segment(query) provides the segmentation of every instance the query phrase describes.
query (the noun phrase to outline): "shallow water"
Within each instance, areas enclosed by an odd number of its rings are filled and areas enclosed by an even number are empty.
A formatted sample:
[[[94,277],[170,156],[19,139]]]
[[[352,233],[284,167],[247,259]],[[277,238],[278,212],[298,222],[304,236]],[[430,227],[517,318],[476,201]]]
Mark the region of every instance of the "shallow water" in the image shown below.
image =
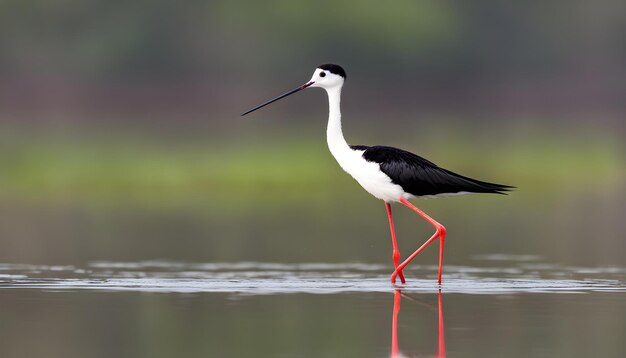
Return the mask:
[[[626,277],[626,269],[613,267],[599,268],[565,267],[536,263],[519,263],[514,266],[491,266],[487,267],[445,266],[446,277],[442,286],[436,285],[436,266],[416,266],[406,271],[414,277],[405,284],[392,285],[389,281],[389,268],[384,265],[357,263],[334,264],[328,263],[295,264],[247,262],[231,263],[190,263],[159,261],[138,262],[93,262],[86,267],[0,264],[0,288],[60,290],[125,291],[170,293],[224,293],[254,295],[305,293],[312,294],[369,293],[385,293],[398,287],[405,292],[434,293],[441,289],[448,293],[478,294],[620,292],[626,291],[626,287],[620,279]]]
[[[475,257],[473,266],[444,266],[444,283],[436,285],[436,266],[414,266],[406,270],[407,284],[395,286],[389,283],[390,266],[361,263],[312,263],[296,264],[245,262],[229,263],[198,263],[163,261],[117,262],[100,261],[81,266],[57,266],[0,263],[0,329],[3,342],[0,346],[0,357],[44,356],[49,357],[250,357],[389,357],[393,353],[399,356],[502,357],[621,357],[626,355],[626,344],[623,339],[626,328],[626,267],[567,267],[547,263],[533,256],[484,255]]]

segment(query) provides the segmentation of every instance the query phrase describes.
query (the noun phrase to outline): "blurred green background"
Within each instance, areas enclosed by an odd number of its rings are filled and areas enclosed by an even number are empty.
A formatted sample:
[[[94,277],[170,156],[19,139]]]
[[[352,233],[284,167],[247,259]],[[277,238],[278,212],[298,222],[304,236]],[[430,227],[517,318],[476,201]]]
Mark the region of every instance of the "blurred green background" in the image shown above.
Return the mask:
[[[454,171],[481,179],[519,187],[509,196],[475,196],[422,201],[416,203],[448,227],[447,263],[466,264],[474,255],[490,253],[532,254],[560,264],[601,266],[624,265],[626,192],[625,124],[626,104],[626,2],[614,0],[527,3],[426,1],[313,1],[88,1],[54,0],[44,2],[5,0],[0,9],[0,262],[67,263],[161,259],[192,261],[366,262],[389,263],[391,251],[384,205],[369,196],[336,165],[325,144],[326,98],[322,90],[307,91],[242,119],[238,114],[309,79],[317,64],[340,63],[348,72],[343,101],[344,133],[351,144],[384,144],[406,148]],[[396,212],[400,246],[405,254],[427,238],[432,228],[399,206]],[[436,264],[436,249],[420,258],[421,264]]]

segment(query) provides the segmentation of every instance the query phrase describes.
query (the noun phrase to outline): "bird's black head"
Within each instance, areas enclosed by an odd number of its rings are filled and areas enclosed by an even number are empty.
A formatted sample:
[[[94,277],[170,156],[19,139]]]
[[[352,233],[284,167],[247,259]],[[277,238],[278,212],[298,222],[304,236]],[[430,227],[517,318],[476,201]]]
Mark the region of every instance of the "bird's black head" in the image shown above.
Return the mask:
[[[345,70],[340,66],[335,64],[325,64],[318,66],[318,68],[329,71],[334,74],[338,75],[344,78],[344,80],[347,78]]]

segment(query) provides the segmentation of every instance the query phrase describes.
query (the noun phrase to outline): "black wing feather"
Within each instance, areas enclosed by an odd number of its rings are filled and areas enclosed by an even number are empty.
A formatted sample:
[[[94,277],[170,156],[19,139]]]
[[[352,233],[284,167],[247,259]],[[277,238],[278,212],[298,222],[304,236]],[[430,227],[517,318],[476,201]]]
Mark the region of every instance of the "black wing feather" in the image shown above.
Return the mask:
[[[481,181],[460,175],[440,167],[433,163],[415,154],[396,148],[384,146],[369,146],[355,145],[351,149],[364,151],[362,155],[367,161],[379,163],[381,169],[394,183],[399,185],[407,192],[416,196],[423,196],[443,194],[452,194],[461,192],[480,193],[493,193],[504,194],[515,187]]]

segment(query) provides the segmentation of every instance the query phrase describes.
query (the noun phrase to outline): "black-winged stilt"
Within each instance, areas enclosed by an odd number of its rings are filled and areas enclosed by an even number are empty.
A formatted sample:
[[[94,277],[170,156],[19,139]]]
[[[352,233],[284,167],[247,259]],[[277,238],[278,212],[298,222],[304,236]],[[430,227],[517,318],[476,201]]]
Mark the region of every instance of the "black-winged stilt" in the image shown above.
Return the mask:
[[[242,114],[242,116],[299,91],[311,87],[320,87],[327,91],[329,102],[329,116],[327,130],[327,141],[330,151],[341,167],[357,181],[364,189],[375,197],[384,201],[388,216],[393,248],[392,257],[395,268],[390,280],[395,283],[397,275],[404,284],[405,279],[402,271],[406,265],[426,247],[436,239],[440,239],[438,283],[442,281],[442,266],[446,228],[413,205],[407,200],[416,197],[427,197],[474,193],[491,193],[504,194],[513,187],[476,180],[463,176],[442,168],[423,158],[407,151],[391,147],[381,146],[348,145],[343,136],[341,124],[340,101],[341,91],[347,76],[343,68],[334,64],[325,64],[317,67],[310,81],[295,89],[262,104]],[[427,241],[400,264],[400,254],[396,239],[390,203],[399,202],[418,214],[435,227],[436,231]]]

